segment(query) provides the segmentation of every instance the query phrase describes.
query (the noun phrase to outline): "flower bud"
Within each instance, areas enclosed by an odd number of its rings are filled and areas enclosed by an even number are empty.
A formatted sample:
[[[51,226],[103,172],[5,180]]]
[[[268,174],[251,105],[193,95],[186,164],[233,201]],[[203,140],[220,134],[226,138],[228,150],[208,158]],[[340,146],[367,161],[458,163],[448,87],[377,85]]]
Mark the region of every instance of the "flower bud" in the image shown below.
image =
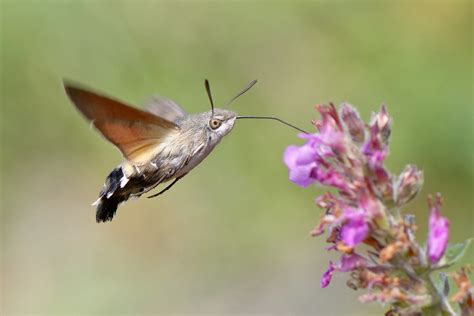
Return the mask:
[[[346,103],[342,103],[341,115],[342,119],[348,131],[351,136],[352,140],[358,143],[363,143],[365,136],[365,126],[358,113],[352,106]]]
[[[421,189],[423,182],[423,172],[418,170],[416,166],[412,165],[407,165],[400,175],[396,184],[395,195],[396,205],[401,206],[412,200],[418,193]]]
[[[427,246],[427,252],[429,260],[434,264],[438,262],[443,256],[446,250],[448,244],[449,238],[449,223],[448,219],[442,216],[440,210],[442,202],[441,194],[437,194],[435,201],[434,202],[430,196],[428,201],[430,210],[429,221],[428,239]]]
[[[372,116],[370,124],[370,129],[372,132],[376,132],[377,136],[380,140],[383,145],[387,145],[391,132],[392,119],[388,114],[386,107],[382,104],[380,111]]]

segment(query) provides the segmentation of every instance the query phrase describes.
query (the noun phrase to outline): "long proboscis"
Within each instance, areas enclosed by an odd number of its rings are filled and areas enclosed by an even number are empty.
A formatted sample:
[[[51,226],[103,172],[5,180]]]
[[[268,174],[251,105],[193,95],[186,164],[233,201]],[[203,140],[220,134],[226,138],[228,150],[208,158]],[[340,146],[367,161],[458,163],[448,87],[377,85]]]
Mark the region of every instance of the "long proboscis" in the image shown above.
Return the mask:
[[[238,116],[235,118],[240,119],[257,119],[274,120],[279,122],[290,127],[299,131],[306,134],[310,134],[308,132],[298,127],[283,120],[276,117],[264,116]]]

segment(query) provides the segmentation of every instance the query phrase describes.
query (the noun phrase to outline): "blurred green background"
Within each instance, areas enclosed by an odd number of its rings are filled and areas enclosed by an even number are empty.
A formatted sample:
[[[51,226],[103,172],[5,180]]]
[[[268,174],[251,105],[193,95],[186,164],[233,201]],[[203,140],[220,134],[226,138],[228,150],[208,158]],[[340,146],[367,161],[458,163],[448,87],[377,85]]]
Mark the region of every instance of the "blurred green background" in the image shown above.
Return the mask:
[[[451,241],[458,242],[473,235],[473,179],[472,2],[382,1],[257,2],[73,1],[1,1],[1,148],[2,314],[136,314],[167,313],[360,315],[379,314],[385,310],[375,305],[362,306],[356,299],[359,294],[345,287],[346,276],[338,276],[327,290],[320,289],[319,280],[329,260],[337,256],[324,251],[324,238],[313,239],[308,234],[320,215],[313,199],[324,191],[316,186],[305,190],[290,183],[281,156],[287,144],[300,143],[294,131],[274,122],[241,121],[205,161],[167,194],[152,200],[144,198],[123,204],[111,224],[95,224],[95,208],[91,207],[109,171],[120,162],[120,153],[94,133],[72,107],[60,85],[64,76],[139,106],[155,92],[172,98],[190,112],[206,111],[209,107],[202,80],[210,79],[216,101],[221,105],[251,79],[258,78],[260,83],[231,107],[243,115],[277,115],[308,130],[315,115],[315,103],[348,101],[358,107],[365,120],[384,101],[394,118],[393,136],[388,164],[393,172],[400,172],[406,163],[415,163],[424,170],[426,183],[420,197],[407,208],[417,214],[420,240],[426,236],[426,194],[441,191],[446,201],[443,212],[451,221]],[[471,252],[464,262],[474,262]]]

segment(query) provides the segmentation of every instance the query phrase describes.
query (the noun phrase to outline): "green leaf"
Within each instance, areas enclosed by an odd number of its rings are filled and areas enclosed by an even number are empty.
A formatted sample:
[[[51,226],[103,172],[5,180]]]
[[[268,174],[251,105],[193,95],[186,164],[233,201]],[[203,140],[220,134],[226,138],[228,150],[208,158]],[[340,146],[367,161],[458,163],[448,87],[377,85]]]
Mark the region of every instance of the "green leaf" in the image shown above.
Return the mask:
[[[446,273],[442,272],[441,272],[437,275],[432,277],[434,285],[438,291],[439,293],[443,293],[446,297],[449,293],[449,282]]]
[[[469,238],[462,243],[452,244],[448,245],[447,249],[443,258],[439,264],[440,266],[444,266],[453,264],[464,256],[473,238]]]

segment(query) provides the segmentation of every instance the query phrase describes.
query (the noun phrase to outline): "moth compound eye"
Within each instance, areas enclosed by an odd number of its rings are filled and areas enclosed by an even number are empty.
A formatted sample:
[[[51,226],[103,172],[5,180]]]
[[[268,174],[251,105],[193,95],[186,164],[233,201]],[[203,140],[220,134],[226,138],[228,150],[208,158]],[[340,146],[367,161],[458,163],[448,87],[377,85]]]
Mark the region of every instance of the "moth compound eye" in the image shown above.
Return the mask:
[[[209,122],[209,126],[214,130],[220,127],[222,123],[222,121],[215,119],[211,119]]]

